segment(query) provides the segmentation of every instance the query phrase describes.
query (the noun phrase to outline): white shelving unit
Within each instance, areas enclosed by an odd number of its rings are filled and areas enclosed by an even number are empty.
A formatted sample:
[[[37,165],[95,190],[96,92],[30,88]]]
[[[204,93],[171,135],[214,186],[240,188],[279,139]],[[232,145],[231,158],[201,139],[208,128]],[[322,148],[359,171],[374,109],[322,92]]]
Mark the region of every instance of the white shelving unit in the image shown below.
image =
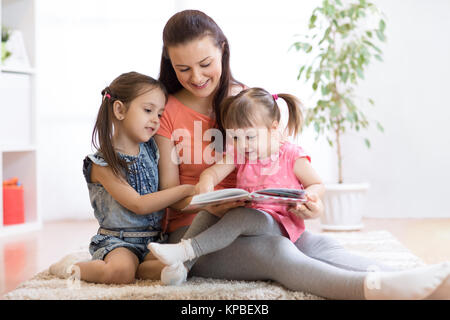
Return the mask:
[[[40,228],[42,223],[38,208],[38,187],[36,133],[35,78],[35,40],[36,36],[35,21],[35,0],[0,0],[0,25],[4,25],[12,30],[19,30],[22,34],[28,58],[30,65],[16,66],[0,65],[0,181],[14,177],[18,177],[24,189],[25,224],[3,226],[3,192],[0,192],[0,237],[33,230]]]

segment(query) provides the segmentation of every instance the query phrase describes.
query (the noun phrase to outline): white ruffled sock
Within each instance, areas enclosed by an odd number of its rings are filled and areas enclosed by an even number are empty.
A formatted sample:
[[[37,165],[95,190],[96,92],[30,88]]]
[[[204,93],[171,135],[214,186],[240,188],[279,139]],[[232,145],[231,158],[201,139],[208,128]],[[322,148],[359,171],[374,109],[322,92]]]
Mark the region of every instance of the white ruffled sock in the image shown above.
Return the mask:
[[[174,244],[162,244],[153,242],[148,245],[149,250],[153,253],[153,255],[163,263],[170,266],[175,264],[179,262],[183,262],[194,259],[196,256],[192,247],[190,238],[189,240],[182,239],[180,243]]]
[[[432,300],[450,300],[450,273],[445,280],[442,283],[431,295],[427,297],[427,299]]]
[[[187,270],[183,263],[179,262],[178,263],[168,266],[164,267],[161,272],[161,280],[162,284],[167,285],[179,285],[185,282],[187,278]]]
[[[60,260],[49,267],[49,273],[64,279],[68,279],[73,273],[74,271],[75,263],[80,262],[80,258],[73,254],[71,254],[64,257]]]
[[[367,300],[416,300],[425,299],[435,294],[439,294],[445,297],[445,293],[441,291],[441,286],[446,280],[450,274],[450,264],[446,262],[442,263],[403,271],[393,272],[370,272],[366,277],[364,283],[364,293]],[[447,298],[449,298],[450,293],[447,293]]]

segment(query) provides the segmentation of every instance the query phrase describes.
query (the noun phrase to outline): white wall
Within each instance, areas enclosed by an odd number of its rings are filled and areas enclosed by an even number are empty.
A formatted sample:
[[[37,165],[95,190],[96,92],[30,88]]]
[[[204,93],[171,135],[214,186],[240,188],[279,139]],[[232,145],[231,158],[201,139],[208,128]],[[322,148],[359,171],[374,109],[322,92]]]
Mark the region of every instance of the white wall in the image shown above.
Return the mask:
[[[113,1],[102,0],[64,1],[49,0],[38,2],[38,30],[37,53],[40,164],[39,168],[42,179],[40,193],[44,220],[93,217],[81,168],[83,156],[91,152],[90,137],[101,97],[100,92],[114,77],[123,72],[134,70],[158,77],[162,30],[166,21],[173,13],[188,8],[200,9],[211,15],[224,31],[230,41],[232,70],[235,77],[250,86],[261,86],[274,93],[287,92],[296,94],[303,99],[306,105],[312,101],[310,89],[296,80],[299,58],[295,51],[288,51],[296,33],[306,32],[308,16],[319,0],[233,1]],[[384,46],[385,63],[374,63],[361,87],[361,95],[374,98],[373,117],[381,121],[387,131],[383,135],[371,129],[368,133],[373,145],[371,151],[366,150],[360,138],[351,136],[345,142],[344,176],[348,181],[359,180],[370,181],[372,186],[370,216],[412,217],[427,216],[450,216],[449,206],[445,201],[445,178],[449,178],[449,170],[443,165],[450,163],[449,130],[444,122],[450,119],[450,110],[445,95],[449,70],[449,42],[442,32],[450,29],[449,2],[444,0],[429,2],[409,0],[407,9],[404,2],[376,0],[387,16],[388,44]],[[314,165],[327,182],[336,179],[334,152],[322,141],[316,142],[312,131],[307,129],[299,140],[312,155]]]
[[[47,0],[37,2],[38,39],[37,44],[37,89],[39,145],[40,197],[44,220],[50,220],[68,218],[93,218],[86,185],[82,173],[82,161],[85,155],[92,153],[90,141],[95,118],[101,101],[101,90],[119,74],[134,70],[157,77],[162,44],[162,28],[174,10],[172,1],[160,1],[156,7],[155,2],[134,0],[123,1],[99,0],[65,1]]]
[[[372,142],[372,147],[369,151],[364,145],[362,139],[352,136],[345,141],[344,178],[350,181],[369,181],[372,187],[370,191],[370,203],[368,216],[377,217],[450,217],[450,203],[448,199],[448,181],[450,181],[450,104],[448,99],[450,66],[450,39],[446,34],[450,27],[450,1],[440,0],[427,2],[418,0],[400,1],[376,0],[377,5],[383,9],[387,17],[387,44],[383,46],[384,56],[384,63],[375,62],[371,67],[361,88],[360,95],[372,97],[377,105],[371,111],[371,117],[380,121],[385,129],[385,133],[381,133],[373,127],[366,135]]]

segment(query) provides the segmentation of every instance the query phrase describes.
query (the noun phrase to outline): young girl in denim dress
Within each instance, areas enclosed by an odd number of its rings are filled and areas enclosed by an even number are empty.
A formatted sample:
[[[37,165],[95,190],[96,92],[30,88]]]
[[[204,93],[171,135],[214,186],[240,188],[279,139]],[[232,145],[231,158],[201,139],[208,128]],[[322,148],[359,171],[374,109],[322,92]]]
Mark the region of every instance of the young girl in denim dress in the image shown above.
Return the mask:
[[[163,267],[149,252],[146,245],[151,242],[163,242],[165,238],[162,229],[163,208],[195,193],[195,187],[191,185],[182,185],[158,192],[158,168],[159,152],[153,137],[160,125],[160,119],[167,101],[167,93],[162,84],[150,77],[134,72],[121,75],[102,91],[103,98],[93,133],[92,142],[98,151],[84,159],[83,173],[87,183],[91,204],[99,224],[98,234],[92,237],[89,249],[93,260],[74,263],[74,257],[69,255],[50,267],[50,273],[66,279],[74,273],[81,279],[89,282],[122,284],[134,282],[135,278],[159,279],[158,271]]]

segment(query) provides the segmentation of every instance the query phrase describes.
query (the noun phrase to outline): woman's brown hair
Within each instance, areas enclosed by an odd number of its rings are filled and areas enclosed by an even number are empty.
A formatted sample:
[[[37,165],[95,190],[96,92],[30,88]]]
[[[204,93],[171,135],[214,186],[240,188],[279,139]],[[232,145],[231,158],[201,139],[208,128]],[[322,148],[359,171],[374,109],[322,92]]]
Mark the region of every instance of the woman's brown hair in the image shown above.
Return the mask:
[[[124,171],[127,170],[127,163],[119,157],[116,152],[112,143],[112,139],[114,130],[114,120],[113,103],[118,100],[122,102],[127,108],[132,101],[139,96],[147,92],[156,88],[161,89],[167,100],[167,91],[161,82],[150,77],[136,72],[130,72],[122,74],[112,81],[111,84],[101,91],[102,97],[102,102],[97,117],[92,136],[92,144],[101,154],[116,176],[121,177],[125,176]]]
[[[163,47],[161,61],[159,79],[166,87],[170,95],[182,89],[182,85],[178,80],[168,54],[168,47],[187,43],[193,40],[200,39],[206,36],[210,36],[214,41],[216,46],[222,50],[222,72],[219,84],[213,100],[213,108],[219,130],[224,134],[225,132],[222,125],[222,120],[220,116],[219,107],[221,103],[229,94],[231,84],[241,84],[232,77],[230,66],[230,51],[228,41],[223,32],[213,19],[201,11],[195,10],[186,10],[177,13],[170,18],[166,24],[163,31]]]
[[[261,88],[248,88],[235,96],[227,97],[220,106],[220,112],[224,127],[227,129],[245,128],[252,127],[263,122],[269,129],[274,121],[280,122],[281,116],[280,109],[275,99],[281,98],[286,102],[289,114],[287,126],[288,134],[295,136],[300,133],[303,123],[303,115],[301,110],[302,104],[298,98],[290,94],[281,94],[273,95]]]

